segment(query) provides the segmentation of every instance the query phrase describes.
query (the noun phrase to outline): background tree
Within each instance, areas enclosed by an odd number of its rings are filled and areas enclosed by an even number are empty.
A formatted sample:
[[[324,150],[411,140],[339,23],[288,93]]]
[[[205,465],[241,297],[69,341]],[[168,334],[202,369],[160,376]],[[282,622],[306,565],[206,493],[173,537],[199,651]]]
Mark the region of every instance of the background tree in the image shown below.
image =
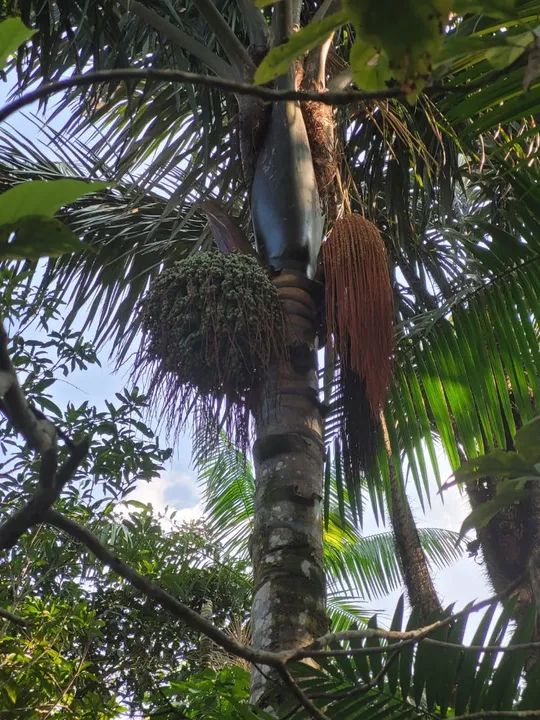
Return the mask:
[[[117,717],[121,711],[137,718],[142,712],[173,718],[183,711],[187,717],[235,717],[238,703],[248,699],[249,667],[165,614],[83,552],[79,543],[61,538],[50,528],[40,526],[7,554],[2,565],[0,609],[3,624],[1,638],[0,715],[38,717],[47,714],[76,718]],[[72,382],[73,373],[89,370],[98,361],[94,347],[75,331],[65,335],[55,330],[63,310],[52,290],[47,296],[47,310],[36,323],[24,275],[5,270],[1,313],[9,318],[14,334],[9,350],[27,396],[36,407],[54,416],[64,432],[75,438],[91,426],[93,434],[89,458],[62,498],[62,510],[88,527],[136,569],[155,579],[191,607],[209,613],[213,622],[241,640],[249,642],[249,608],[251,592],[248,545],[253,516],[254,482],[252,471],[239,451],[223,439],[212,457],[199,458],[201,480],[206,491],[206,520],[194,525],[178,524],[173,510],[161,515],[131,497],[136,483],[153,481],[171,452],[160,448],[150,428],[141,420],[149,400],[134,388],[126,388],[102,411],[87,402],[58,403],[58,385]],[[352,622],[364,623],[369,616],[366,603],[402,586],[389,532],[364,539],[349,516],[343,523],[334,507],[325,539],[325,559],[330,585],[329,605],[335,629],[347,629]],[[0,439],[5,455],[1,465],[1,523],[17,508],[21,494],[30,494],[38,479],[35,459],[9,423],[0,424]],[[424,530],[421,537],[435,567],[442,567],[460,555],[455,532]],[[208,698],[211,688],[214,708]]]

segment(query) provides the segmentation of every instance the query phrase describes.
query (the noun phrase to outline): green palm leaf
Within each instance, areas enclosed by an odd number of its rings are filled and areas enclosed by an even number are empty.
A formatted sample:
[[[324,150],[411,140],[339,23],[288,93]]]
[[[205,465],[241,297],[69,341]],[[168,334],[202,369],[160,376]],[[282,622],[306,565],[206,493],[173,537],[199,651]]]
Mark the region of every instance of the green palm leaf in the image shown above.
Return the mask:
[[[329,599],[336,618],[341,615],[345,619],[358,612],[357,600],[371,600],[385,595],[401,587],[403,582],[395,548],[393,535],[389,532],[363,537],[354,523],[350,511],[342,519],[335,503],[336,489],[334,483],[329,520],[324,535],[324,559],[328,574]],[[206,453],[196,454],[196,458],[210,531],[217,543],[225,545],[247,561],[249,538],[251,532],[254,503],[255,483],[252,468],[246,458],[223,438],[210,456]],[[458,533],[438,528],[419,529],[422,546],[431,565],[437,568],[445,567],[461,557],[462,549],[458,541]]]
[[[470,712],[509,711],[520,707],[521,677],[528,664],[528,651],[488,652],[479,661],[477,652],[463,645],[463,636],[472,617],[469,607],[451,623],[429,635],[428,639],[420,642],[415,652],[409,652],[413,646],[395,649],[385,640],[354,640],[334,647],[349,648],[354,653],[333,658],[320,658],[319,668],[295,665],[295,675],[306,693],[331,720],[346,718],[438,718]],[[512,634],[507,646],[530,642],[533,636],[534,607],[525,613]],[[505,608],[500,615],[489,640],[489,645],[500,645],[510,619],[511,608]],[[483,643],[497,606],[495,601],[483,614],[473,642],[475,646]],[[402,630],[401,600],[392,625],[393,630]],[[307,717],[302,710],[292,717]],[[412,617],[407,626],[416,627]],[[373,617],[369,626],[377,627]],[[399,664],[399,676],[393,671]]]

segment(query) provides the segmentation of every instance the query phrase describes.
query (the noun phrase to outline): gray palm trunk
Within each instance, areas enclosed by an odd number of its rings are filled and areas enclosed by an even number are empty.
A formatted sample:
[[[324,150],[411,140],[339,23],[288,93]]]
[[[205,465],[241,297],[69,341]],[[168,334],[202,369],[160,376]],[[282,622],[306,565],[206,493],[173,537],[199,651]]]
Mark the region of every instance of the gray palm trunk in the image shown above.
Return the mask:
[[[411,608],[418,613],[420,624],[428,623],[436,616],[442,614],[442,607],[433,582],[425,553],[421,545],[419,534],[405,489],[390,464],[390,487],[389,512],[394,535],[394,540],[406,590]]]
[[[271,372],[261,392],[255,409],[256,425],[256,439],[254,450],[256,477],[255,521],[251,547],[254,572],[252,630],[254,646],[263,649],[280,650],[307,645],[327,630],[325,606],[326,593],[322,551],[323,431],[318,395],[317,360],[313,305],[305,278],[298,274],[284,272],[278,279],[278,289],[281,295],[295,291],[296,301],[284,300],[286,320],[291,346],[289,358]],[[264,708],[276,710],[287,699],[286,690],[270,668],[255,668],[252,677],[252,700]]]

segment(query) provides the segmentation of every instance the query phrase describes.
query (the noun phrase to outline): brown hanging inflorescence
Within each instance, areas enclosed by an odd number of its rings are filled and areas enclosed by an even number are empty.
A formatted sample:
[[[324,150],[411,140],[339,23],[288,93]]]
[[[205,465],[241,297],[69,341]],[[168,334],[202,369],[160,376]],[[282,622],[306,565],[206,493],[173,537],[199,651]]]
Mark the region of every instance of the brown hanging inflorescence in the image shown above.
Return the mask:
[[[322,258],[325,281],[326,329],[328,336],[332,338],[342,369],[338,377],[339,388],[338,401],[342,417],[340,433],[350,454],[349,461],[351,472],[370,465],[375,449],[374,438],[386,397],[392,370],[393,332],[393,299],[385,245],[376,226],[359,214],[349,214],[337,221],[322,248]]]

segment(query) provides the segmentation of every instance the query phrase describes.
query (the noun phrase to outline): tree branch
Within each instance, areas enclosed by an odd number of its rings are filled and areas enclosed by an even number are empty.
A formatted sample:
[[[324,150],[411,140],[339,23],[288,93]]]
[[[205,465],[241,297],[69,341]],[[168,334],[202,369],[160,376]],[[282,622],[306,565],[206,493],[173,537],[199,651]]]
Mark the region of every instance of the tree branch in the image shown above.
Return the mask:
[[[512,583],[501,592],[476,603],[442,619],[425,626],[409,631],[396,631],[377,628],[367,628],[336,633],[330,633],[319,638],[310,645],[296,650],[282,651],[281,656],[288,662],[299,660],[315,656],[330,656],[342,654],[340,650],[324,650],[323,648],[336,643],[352,640],[374,638],[379,638],[399,641],[383,648],[368,648],[369,652],[385,652],[389,650],[395,651],[412,644],[416,644],[425,639],[431,633],[452,623],[458,618],[483,609],[510,595],[522,583],[524,575]],[[354,651],[347,650],[347,654],[358,654]]]
[[[73,87],[81,87],[104,82],[119,81],[147,80],[151,79],[204,86],[219,89],[233,94],[256,97],[269,102],[280,101],[316,101],[328,105],[344,105],[355,102],[365,102],[403,97],[403,92],[395,89],[377,92],[362,92],[358,91],[342,92],[316,92],[289,90],[277,90],[207,75],[202,75],[186,71],[161,69],[118,68],[94,71],[61,79],[55,82],[46,83],[35,90],[26,93],[4,106],[0,111],[0,123],[15,112],[35,102],[54,94]]]
[[[27,625],[26,621],[22,617],[0,607],[0,617],[11,622],[15,624],[23,627]]]
[[[175,617],[185,622],[192,628],[204,634],[225,650],[250,662],[257,662],[274,667],[283,667],[283,660],[278,653],[255,650],[236,641],[230,636],[220,630],[199,614],[178,600],[169,593],[122,561],[89,530],[58,512],[50,509],[44,516],[43,521],[66,533],[87,547],[95,556],[146,596],[154,601]]]
[[[248,80],[252,78],[256,68],[247,51],[211,0],[194,0],[194,4],[205,19],[215,35],[233,68],[235,75],[241,79]]]
[[[0,408],[4,413],[17,431],[21,434],[32,449],[39,452],[46,452],[55,446],[56,438],[56,430],[53,424],[46,419],[38,418],[29,405],[20,386],[8,352],[8,337],[2,322],[0,320],[0,368],[1,378]]]
[[[370,102],[392,99],[405,99],[405,93],[398,88],[369,92],[355,90],[347,91],[332,91],[318,92],[287,89],[279,90],[266,87],[253,85],[228,79],[178,70],[130,68],[117,68],[90,72],[80,75],[76,75],[53,82],[47,83],[7,104],[0,111],[0,122],[26,106],[58,92],[74,87],[80,87],[104,82],[119,81],[148,80],[152,79],[210,87],[239,96],[252,96],[268,102],[279,102],[292,101],[305,102],[312,101],[327,105],[342,106],[355,103]],[[424,92],[447,94],[454,92],[473,92],[486,84],[470,83],[465,85],[447,86],[433,85]]]
[[[51,448],[43,453],[40,470],[40,485],[28,502],[5,521],[0,527],[0,550],[6,550],[14,546],[21,536],[34,525],[43,521],[44,516],[59,496],[64,486],[74,473],[88,452],[88,440],[84,441],[73,447],[69,456],[58,472],[56,472],[56,447]]]
[[[182,50],[196,57],[219,76],[231,78],[235,75],[232,67],[202,44],[186,33],[172,24],[163,16],[136,0],[118,0],[119,4],[128,12],[133,13],[159,33],[163,37]]]

